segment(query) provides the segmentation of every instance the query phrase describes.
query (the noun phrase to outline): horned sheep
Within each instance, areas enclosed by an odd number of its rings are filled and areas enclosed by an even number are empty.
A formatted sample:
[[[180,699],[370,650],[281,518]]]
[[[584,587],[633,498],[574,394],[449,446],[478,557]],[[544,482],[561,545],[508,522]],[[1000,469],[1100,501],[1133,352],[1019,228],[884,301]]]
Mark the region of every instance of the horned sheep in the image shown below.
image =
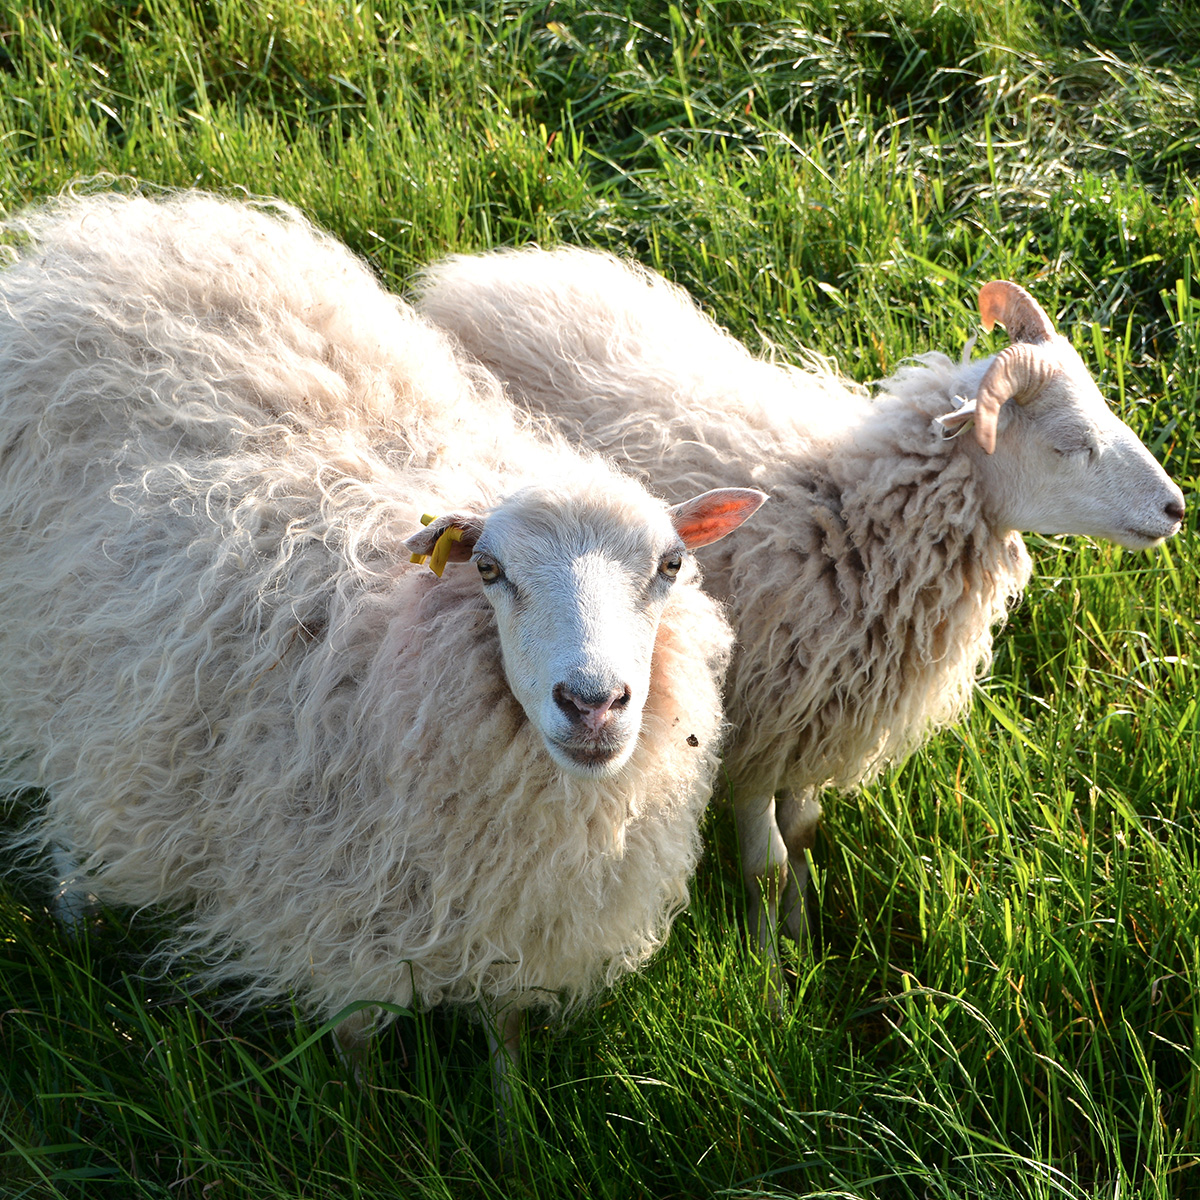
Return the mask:
[[[0,763],[5,786],[46,792],[23,845],[59,847],[79,865],[74,887],[111,904],[187,909],[165,956],[194,955],[204,982],[233,983],[242,1002],[294,991],[303,1006],[326,1019],[360,1002],[482,1005],[512,1056],[520,1013],[532,1005],[568,1010],[648,959],[685,903],[723,722],[718,692],[732,637],[718,606],[701,592],[691,549],[725,534],[762,502],[761,492],[729,488],[670,507],[603,463],[526,429],[485,373],[460,361],[443,335],[380,287],[365,265],[291,209],[185,192],[149,197],[111,192],[52,200],[6,224],[17,251],[0,278]],[[353,1040],[390,1017],[368,1007],[345,1025]],[[476,565],[435,574],[409,559],[428,556]]]
[[[761,518],[703,556],[708,586],[728,602],[738,639],[725,697],[734,730],[726,755],[754,924],[778,980],[775,938],[780,909],[793,936],[803,932],[807,858],[819,822],[822,789],[860,786],[965,711],[977,675],[990,662],[993,633],[1028,581],[1032,565],[1019,531],[1086,534],[1142,549],[1174,534],[1185,514],[1182,494],[1130,429],[1109,410],[1077,353],[1027,292],[1006,280],[987,284],[978,296],[984,325],[1003,324],[1014,343],[997,355],[956,362],[934,352],[904,366],[872,396],[821,364],[802,369],[756,358],[706,316],[686,293],[653,272],[597,251],[528,249],[449,258],[428,268],[417,281],[418,307],[503,380],[519,403],[554,420],[574,441],[622,459],[671,498],[719,479],[761,487],[772,499]],[[974,423],[974,437],[956,436]]]

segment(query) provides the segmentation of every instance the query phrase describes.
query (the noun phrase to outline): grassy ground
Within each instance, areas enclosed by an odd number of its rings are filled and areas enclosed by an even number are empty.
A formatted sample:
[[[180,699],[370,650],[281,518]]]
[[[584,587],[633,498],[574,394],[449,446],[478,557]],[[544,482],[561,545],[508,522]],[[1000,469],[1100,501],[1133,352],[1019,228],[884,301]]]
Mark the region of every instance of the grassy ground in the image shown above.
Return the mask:
[[[57,930],[36,887],[15,877],[0,892],[0,1195],[42,1197],[562,1197],[1160,1198],[1200,1194],[1200,832],[1198,828],[1197,543],[1190,529],[1152,554],[1033,539],[1036,573],[969,720],[860,797],[832,799],[817,859],[818,940],[794,954],[791,1002],[779,1017],[763,1009],[764,973],[745,950],[732,823],[715,808],[693,905],[658,959],[569,1028],[527,1039],[522,1172],[499,1174],[482,1033],[453,1013],[402,1018],[376,1048],[368,1088],[346,1087],[326,1031],[294,1026],[287,1008],[225,1020],[218,997],[186,998],[177,981],[138,974],[156,919],[109,913],[79,942]],[[1013,277],[1031,288],[1089,361],[1106,392],[1190,495],[1197,467],[1195,402],[1200,360],[1200,20],[1189,0],[706,0],[605,3],[384,2],[374,9],[326,0],[0,0],[0,203],[7,211],[94,173],[284,196],[348,241],[398,289],[415,266],[449,250],[560,239],[630,252],[679,280],[750,344],[822,350],[864,381],[923,348],[957,353],[975,326],[971,297],[987,277]]]

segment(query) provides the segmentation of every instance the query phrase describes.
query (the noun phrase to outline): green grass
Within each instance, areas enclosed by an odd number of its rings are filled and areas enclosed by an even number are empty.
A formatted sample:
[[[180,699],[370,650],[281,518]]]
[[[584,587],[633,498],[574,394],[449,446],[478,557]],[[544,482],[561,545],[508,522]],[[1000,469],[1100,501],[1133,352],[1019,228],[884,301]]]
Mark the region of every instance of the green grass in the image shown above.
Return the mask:
[[[1200,1194],[1200,879],[1197,541],[1190,527],[1164,550],[1138,555],[1078,540],[1032,540],[1036,576],[1004,633],[971,718],[859,797],[831,798],[815,864],[816,940],[789,958],[792,990],[781,1015],[764,1006],[767,974],[747,951],[732,821],[715,807],[692,905],[659,958],[567,1028],[533,1032],[524,1048],[519,1173],[501,1172],[482,1032],[452,1012],[403,1016],[374,1049],[365,1088],[347,1085],[328,1032],[296,1024],[288,1007],[229,1019],[218,996],[187,994],[186,981],[145,976],[158,918],[108,913],[79,941],[57,928],[35,883],[14,875],[0,893],[0,1196],[57,1197],[776,1197],[1147,1200]],[[93,174],[284,196],[369,257],[394,288],[434,255],[504,244],[569,241],[630,252],[684,284],[737,335],[787,356],[811,346],[866,381],[925,348],[957,353],[976,326],[973,293],[991,276],[1025,282],[1081,351],[1107,393],[1190,495],[1194,491],[1200,347],[1200,20],[1189,0],[692,0],[687,4],[468,3],[202,0],[0,0],[0,205],[6,212]]]

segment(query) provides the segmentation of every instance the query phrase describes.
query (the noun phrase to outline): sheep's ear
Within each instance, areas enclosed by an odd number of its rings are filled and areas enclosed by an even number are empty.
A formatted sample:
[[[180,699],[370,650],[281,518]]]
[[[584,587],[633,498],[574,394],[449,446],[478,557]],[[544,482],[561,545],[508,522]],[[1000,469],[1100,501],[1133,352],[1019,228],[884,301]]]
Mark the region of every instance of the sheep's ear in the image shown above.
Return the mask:
[[[756,511],[767,498],[766,494],[755,489],[741,488],[726,488],[713,490],[674,506],[669,511],[674,526],[687,549],[694,549],[717,541],[736,529]]]
[[[424,528],[405,540],[404,547],[410,551],[412,563],[424,563],[428,558],[431,569],[440,577],[447,562],[465,562],[470,560],[472,551],[483,529],[483,519],[474,515],[457,513],[435,518],[427,514],[421,518]]]
[[[976,418],[976,401],[973,399],[962,404],[954,411],[935,417],[934,422],[942,429],[943,435],[947,440],[956,437],[970,427]]]
[[[1041,343],[1052,341],[1056,336],[1052,322],[1040,305],[1024,288],[1008,280],[994,280],[985,284],[979,292],[978,304],[984,329],[990,332],[996,323],[1003,325],[1013,343]]]

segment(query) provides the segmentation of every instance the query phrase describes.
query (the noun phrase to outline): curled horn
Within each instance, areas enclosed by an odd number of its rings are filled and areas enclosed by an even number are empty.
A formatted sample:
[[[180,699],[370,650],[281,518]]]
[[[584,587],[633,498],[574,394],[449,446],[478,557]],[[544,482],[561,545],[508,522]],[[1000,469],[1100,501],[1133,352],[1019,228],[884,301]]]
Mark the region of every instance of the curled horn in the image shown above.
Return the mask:
[[[1055,330],[1046,313],[1026,290],[1011,281],[995,280],[981,287],[978,300],[982,324],[989,332],[997,322],[1008,331],[1013,343],[995,358],[981,381],[976,398],[975,434],[978,444],[989,454],[994,452],[1000,407],[1010,398],[1020,404],[1027,403],[1059,368],[1059,358],[1050,345],[1056,338]]]

